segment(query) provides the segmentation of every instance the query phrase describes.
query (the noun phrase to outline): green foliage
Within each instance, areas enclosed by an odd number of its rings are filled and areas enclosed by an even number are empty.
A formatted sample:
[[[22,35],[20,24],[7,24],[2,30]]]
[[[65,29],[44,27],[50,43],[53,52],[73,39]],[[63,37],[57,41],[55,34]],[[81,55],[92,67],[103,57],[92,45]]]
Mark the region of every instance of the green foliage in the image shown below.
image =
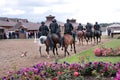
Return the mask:
[[[75,55],[70,56],[60,60],[58,61],[61,62],[65,61],[69,63],[75,62],[79,62],[79,57],[88,56],[83,60],[86,62],[90,62],[88,61],[92,62],[97,61],[110,62],[115,63],[120,61],[120,56],[116,56],[115,58],[115,56],[111,57],[98,57],[94,56],[93,52],[94,48],[99,47],[101,47],[101,45],[101,44],[94,47],[92,47],[80,53],[78,53]],[[103,44],[102,43],[102,47],[104,44],[104,47],[109,48],[114,48],[112,49],[119,47],[120,45],[120,40],[118,39],[114,39],[111,41],[109,41]]]

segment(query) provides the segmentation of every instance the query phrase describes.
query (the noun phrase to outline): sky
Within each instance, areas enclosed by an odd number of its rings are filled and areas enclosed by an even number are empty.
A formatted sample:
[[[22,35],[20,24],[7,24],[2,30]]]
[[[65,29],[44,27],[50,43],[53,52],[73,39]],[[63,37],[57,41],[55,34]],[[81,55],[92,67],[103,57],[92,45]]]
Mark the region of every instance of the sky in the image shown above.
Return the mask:
[[[94,23],[97,21],[99,23],[107,23],[116,22],[120,22],[120,0],[0,0],[0,17],[18,18],[27,19],[30,21],[34,22],[38,22],[45,21],[46,19],[45,17],[49,15],[51,15],[55,16],[56,20],[63,22],[66,22],[66,19],[76,19],[76,22],[81,23],[82,23],[86,24],[87,22]]]

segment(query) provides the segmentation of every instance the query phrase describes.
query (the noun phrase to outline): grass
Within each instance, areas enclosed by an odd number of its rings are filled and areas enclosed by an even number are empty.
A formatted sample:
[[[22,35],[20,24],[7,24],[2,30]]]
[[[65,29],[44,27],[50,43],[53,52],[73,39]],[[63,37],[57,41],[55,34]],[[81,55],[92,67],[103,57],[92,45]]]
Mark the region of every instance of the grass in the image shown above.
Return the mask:
[[[114,57],[116,56],[111,57],[113,56],[107,57],[98,57],[94,56],[93,52],[94,48],[99,47],[102,45],[98,45],[93,47],[92,47],[80,53],[78,53],[75,55],[70,56],[59,60],[61,62],[65,61],[69,63],[80,62],[93,62],[97,61],[110,62],[114,63],[119,62],[120,62],[120,56],[118,56]],[[114,39],[110,41],[109,41],[105,43],[104,42],[104,47],[113,48],[115,48],[120,47],[120,39]]]

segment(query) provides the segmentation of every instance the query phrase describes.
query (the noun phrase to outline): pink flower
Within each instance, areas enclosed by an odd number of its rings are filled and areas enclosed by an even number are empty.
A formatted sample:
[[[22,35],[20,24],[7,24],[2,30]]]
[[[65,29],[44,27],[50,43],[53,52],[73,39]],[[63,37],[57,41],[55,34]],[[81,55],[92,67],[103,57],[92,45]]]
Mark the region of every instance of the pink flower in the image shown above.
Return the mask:
[[[56,77],[53,77],[52,80],[57,80]]]
[[[74,74],[74,77],[76,77],[80,74],[78,72],[74,72],[73,76]]]
[[[58,71],[57,74],[59,76],[63,73],[60,71]]]
[[[93,49],[95,50],[93,51],[96,57],[97,56],[101,56],[101,53],[103,51],[99,48],[95,48],[97,49]]]
[[[116,78],[115,76],[114,80],[120,80],[120,69],[119,69],[116,74]]]
[[[38,74],[36,73],[38,73],[38,69],[36,68],[33,69],[34,73]]]

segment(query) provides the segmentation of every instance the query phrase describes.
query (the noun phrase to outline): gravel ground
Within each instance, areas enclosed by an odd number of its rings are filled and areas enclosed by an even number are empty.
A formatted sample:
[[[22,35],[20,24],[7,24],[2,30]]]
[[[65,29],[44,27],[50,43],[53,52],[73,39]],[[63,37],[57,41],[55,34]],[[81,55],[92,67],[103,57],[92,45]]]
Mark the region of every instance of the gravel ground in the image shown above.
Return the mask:
[[[36,64],[42,62],[53,62],[55,59],[55,55],[54,57],[52,51],[50,51],[50,57],[48,60],[47,58],[45,50],[45,46],[42,47],[42,53],[43,57],[40,57],[39,53],[38,49],[39,51],[39,47],[37,43],[36,42],[35,44],[33,39],[14,39],[9,40],[0,40],[0,77],[8,74],[6,73],[9,71],[16,70],[14,69],[18,70],[20,68],[28,67]],[[80,52],[91,47],[92,46],[91,44],[87,45],[86,44],[82,46],[79,43],[78,45],[78,41],[77,40],[76,47],[77,52]],[[59,51],[58,51],[60,55],[59,58],[63,58],[64,57],[63,54],[64,56],[63,52],[64,53],[60,48]],[[23,57],[21,57],[22,52],[27,52],[27,56]],[[105,39],[103,40],[101,41],[103,42],[107,41],[109,40]],[[73,54],[75,53],[71,52],[69,53]]]

